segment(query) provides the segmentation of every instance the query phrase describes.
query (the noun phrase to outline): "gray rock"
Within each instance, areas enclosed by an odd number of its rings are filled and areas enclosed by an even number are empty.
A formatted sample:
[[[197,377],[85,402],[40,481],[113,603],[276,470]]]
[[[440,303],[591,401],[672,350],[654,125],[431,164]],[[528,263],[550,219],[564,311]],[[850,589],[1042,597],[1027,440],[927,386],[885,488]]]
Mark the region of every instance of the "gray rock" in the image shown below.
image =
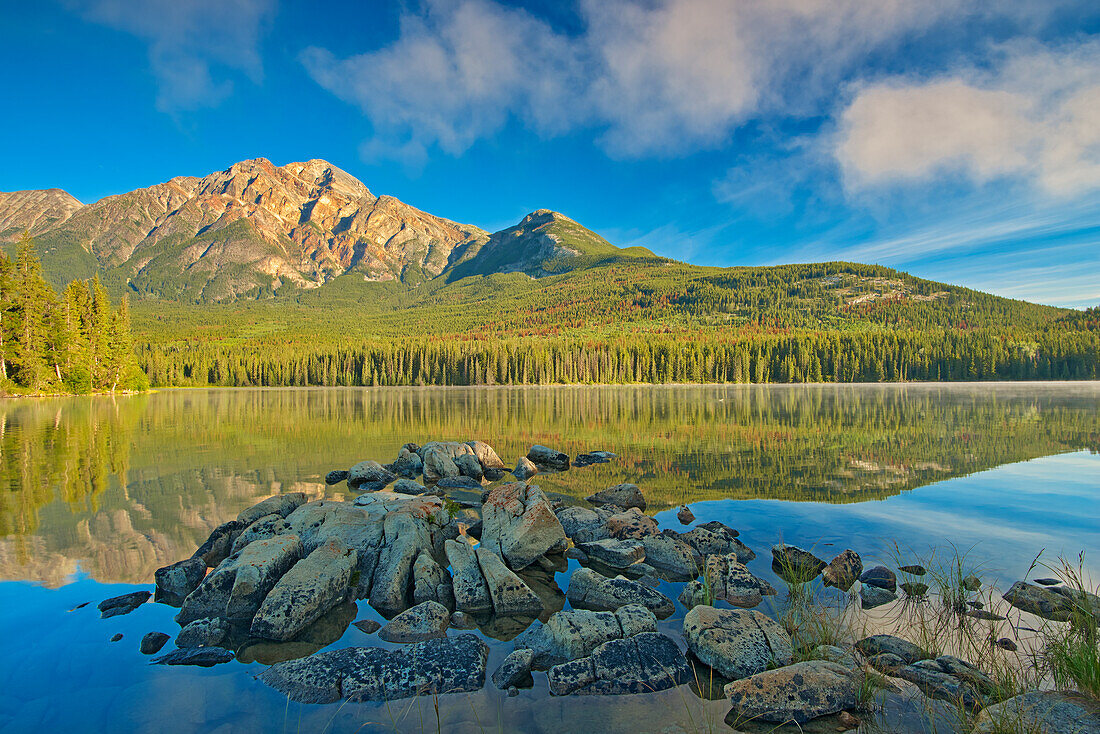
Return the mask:
[[[564,554],[563,554],[565,558],[575,560],[583,564],[589,561],[588,555],[583,551],[578,548],[574,547],[566,550]]]
[[[611,640],[597,647],[589,657],[556,666],[550,669],[548,676],[551,692],[557,695],[581,694],[596,695],[611,695],[656,692],[687,683],[691,680],[691,671],[681,651],[669,637],[653,632],[646,632],[627,638]]]
[[[408,479],[413,479],[418,476],[423,472],[423,463],[421,458],[418,454],[410,452],[406,452],[391,464],[391,470],[400,477]]]
[[[163,632],[154,631],[146,634],[142,637],[139,648],[141,653],[145,655],[151,655],[160,651],[171,637]]]
[[[426,487],[411,479],[406,478],[402,478],[395,481],[391,488],[393,492],[410,495],[420,495],[428,491]]]
[[[696,518],[690,508],[686,505],[680,507],[677,513],[677,518],[682,525],[688,525],[695,521]]]
[[[1039,731],[1045,734],[1084,734],[1088,732],[1100,732],[1100,704],[1082,695],[1052,691],[1029,691],[983,709],[976,719],[973,734],[994,734],[1005,731]]]
[[[732,553],[737,555],[739,562],[744,564],[754,559],[757,555],[737,538],[738,532],[718,522],[710,522],[696,527],[685,533],[679,534],[680,539],[690,545],[702,557],[710,555],[728,555]]]
[[[483,471],[488,470],[505,470],[506,466],[491,446],[483,441],[475,440],[465,442],[473,450],[473,454],[480,464]]]
[[[648,536],[655,536],[660,534],[659,527],[654,519],[646,515],[637,508],[633,508],[611,515],[606,522],[606,530],[611,537],[617,539],[641,539]]]
[[[910,597],[918,598],[926,596],[929,589],[927,584],[916,582],[904,582],[900,584],[900,588]]]
[[[275,640],[288,640],[306,628],[347,596],[352,573],[356,566],[356,552],[334,537],[293,566],[275,585],[260,606],[251,624],[250,631],[253,636]]]
[[[702,561],[695,549],[683,540],[674,532],[668,532],[658,535],[649,535],[642,537],[640,541],[645,549],[645,562],[664,574],[672,580],[689,580],[698,576]]]
[[[241,512],[236,519],[241,523],[241,528],[245,528],[261,518],[271,514],[276,514],[284,518],[306,502],[307,498],[303,492],[291,492],[270,497]]]
[[[534,653],[533,669],[543,670],[574,659],[586,657],[600,645],[608,641],[643,632],[656,632],[657,620],[648,609],[635,605],[620,608],[616,613],[582,610],[560,611],[550,616],[544,625],[537,622],[514,639],[514,649],[531,649]]]
[[[451,578],[447,570],[439,565],[427,550],[422,550],[414,563],[412,573],[413,595],[413,603],[417,605],[427,601],[435,601],[450,610],[454,609],[455,603]]]
[[[468,476],[459,476],[457,477],[446,477],[442,478],[437,482],[436,487],[440,489],[456,489],[479,490],[483,487],[480,482]],[[467,457],[472,461],[473,457]]]
[[[931,657],[928,653],[916,645],[910,642],[892,635],[880,634],[860,639],[855,646],[860,652],[869,658],[882,653],[889,653],[897,656],[908,664]]]
[[[724,600],[734,606],[751,609],[761,603],[763,596],[776,595],[776,591],[768,582],[753,575],[745,566],[738,562],[736,553],[727,555],[713,555],[707,557],[705,575],[709,581],[712,595],[715,600]]]
[[[567,597],[572,606],[593,610],[602,610],[613,611],[628,604],[639,604],[653,612],[659,620],[671,616],[675,608],[672,600],[656,590],[637,582],[621,577],[610,579],[590,569],[582,568],[572,574],[567,591]]]
[[[482,547],[500,555],[512,570],[523,569],[548,552],[562,551],[569,545],[564,530],[551,508],[546,496],[537,486],[517,482],[503,485],[490,491],[482,508],[483,526],[481,540]]]
[[[232,547],[232,554],[238,553],[251,543],[257,540],[262,540],[277,536],[291,533],[290,526],[282,516],[277,513],[273,513],[258,519],[248,526],[235,540]]]
[[[511,472],[517,479],[524,481],[537,474],[539,470],[537,466],[526,457],[520,457],[517,461],[516,467]]]
[[[1042,586],[1056,586],[1062,583],[1061,579],[1047,577],[1049,578],[1039,578],[1034,580],[1034,583],[1038,584]]]
[[[177,607],[181,606],[185,598],[200,585],[207,573],[206,563],[200,558],[189,558],[158,569],[154,575],[156,587],[155,596],[155,601]]]
[[[982,694],[988,694],[994,692],[995,684],[987,675],[973,665],[966,661],[951,655],[943,655],[932,661],[919,661],[918,665],[933,663],[943,672],[971,685]]]
[[[456,610],[476,615],[490,612],[493,608],[489,589],[482,574],[473,548],[463,539],[445,541],[445,552],[451,568]]]
[[[611,537],[605,526],[605,519],[599,514],[591,509],[578,506],[570,506],[558,510],[556,515],[566,535],[577,545]]]
[[[503,690],[515,687],[529,687],[533,685],[533,681],[531,673],[534,660],[534,651],[525,648],[512,651],[492,675],[492,681],[497,688]]]
[[[1065,593],[1058,593],[1068,591],[1060,587],[1045,587],[1029,584],[1023,581],[1017,581],[1009,590],[1003,594],[1003,598],[1013,606],[1025,612],[1047,619],[1057,621],[1068,621],[1074,616],[1075,601],[1074,597]]]
[[[734,680],[758,674],[775,665],[783,666],[791,664],[792,646],[789,635],[774,621],[756,610],[728,610],[705,606],[696,606],[685,615],[683,626],[684,636],[690,650],[698,659],[729,679]]]
[[[485,547],[478,547],[475,553],[481,572],[492,600],[494,614],[501,616],[536,616],[543,612],[543,602],[525,582],[507,567],[499,556]]]
[[[431,550],[434,546],[431,527],[423,514],[411,511],[393,511],[386,514],[383,521],[385,542],[379,554],[369,595],[369,604],[385,616],[395,615],[407,608],[415,561],[424,550]]]
[[[852,550],[847,549],[833,558],[831,562],[823,569],[822,574],[825,586],[837,587],[843,591],[848,591],[860,576],[863,569],[862,561],[859,555]]]
[[[688,610],[698,606],[712,606],[715,600],[712,593],[701,581],[696,579],[684,585],[678,598],[679,602]]]
[[[455,629],[464,630],[468,630],[476,628],[477,624],[469,614],[457,610],[450,615],[450,627]]]
[[[596,506],[613,505],[625,509],[635,507],[644,511],[648,506],[639,486],[629,483],[615,485],[587,497],[587,501]]]
[[[268,594],[278,581],[303,555],[302,545],[297,535],[283,535],[250,544],[238,554],[226,560],[210,573],[191,594],[186,597],[176,620],[182,626],[199,619],[217,617],[238,621],[250,622]]]
[[[194,553],[193,557],[202,559],[210,569],[216,567],[230,555],[233,543],[237,536],[251,523],[245,523],[240,520],[232,520],[215,528],[204,542]]]
[[[345,470],[334,470],[327,473],[325,477],[325,481],[326,485],[334,485],[346,480],[348,476],[349,472]]]
[[[854,670],[862,666],[862,657],[854,648],[848,649],[841,648],[833,645],[819,645],[812,650],[810,657],[814,659],[825,660],[840,664],[847,668]]]
[[[570,459],[568,455],[541,445],[535,445],[530,448],[526,457],[531,462],[541,471],[563,471],[570,468]]]
[[[331,703],[346,698],[357,700],[390,701],[413,696],[478,691],[484,686],[488,648],[476,635],[468,633],[454,637],[431,639],[396,650],[356,647],[333,650],[273,665],[259,676],[266,683],[295,701],[302,703]]]
[[[165,655],[153,659],[150,664],[167,665],[190,665],[202,667],[210,667],[214,665],[229,662],[234,658],[234,652],[218,647],[189,647],[177,649]]]
[[[354,626],[365,634],[372,634],[378,631],[382,626],[378,621],[371,619],[366,619],[354,622],[353,625]]]
[[[136,591],[107,599],[97,605],[101,618],[105,619],[130,613],[148,601],[152,593],[148,591]]]
[[[904,666],[893,671],[892,675],[915,684],[924,694],[932,698],[952,702],[960,702],[969,709],[980,706],[982,702],[981,696],[970,684],[960,680],[938,669],[933,661],[926,661]],[[924,666],[920,663],[930,663]]]
[[[383,467],[376,461],[368,460],[360,462],[352,467],[348,473],[347,481],[350,488],[365,491],[379,491],[398,478],[396,474]]]
[[[426,601],[402,612],[379,630],[378,637],[388,642],[401,643],[411,643],[444,636],[449,625],[450,611],[444,606],[434,601]]]
[[[791,583],[805,583],[814,579],[827,565],[824,561],[809,552],[797,547],[780,544],[772,547],[772,570],[783,579]]]
[[[889,652],[882,652],[869,657],[868,662],[875,669],[890,675],[893,675],[895,671],[905,666],[907,662],[897,655]]]
[[[459,456],[475,454],[473,449],[466,444],[458,442],[431,442],[422,446],[418,453],[423,462],[423,471],[425,482],[433,483],[445,477],[454,477],[459,476],[459,469],[453,460]]]
[[[641,605],[635,604],[630,604],[620,608],[614,612],[616,618],[622,631],[622,638],[631,637],[646,632],[658,632],[657,619],[651,610]]]
[[[829,661],[810,660],[758,673],[742,680],[735,680],[724,687],[733,707],[726,718],[726,723],[735,728],[746,721],[761,721],[779,724],[791,722],[801,724],[818,717],[853,708],[858,704],[859,680],[847,667]]]
[[[175,643],[178,648],[203,647],[211,647],[218,646],[225,638],[229,631],[229,626],[226,620],[219,618],[206,618],[191,622],[184,626],[178,634]]]
[[[455,458],[454,462],[462,476],[474,480],[476,484],[480,487],[480,483],[484,476],[483,467],[475,455],[466,454]]]
[[[893,571],[883,566],[876,566],[865,571],[860,575],[860,579],[861,584],[875,587],[887,590],[892,594],[896,592],[896,576]]]
[[[609,538],[581,544],[580,549],[587,554],[589,558],[614,569],[625,569],[646,559],[646,550],[640,542],[632,540],[618,540]]]
[[[871,609],[895,601],[897,598],[896,594],[887,589],[875,586],[863,584],[860,589],[861,605],[862,609]]]

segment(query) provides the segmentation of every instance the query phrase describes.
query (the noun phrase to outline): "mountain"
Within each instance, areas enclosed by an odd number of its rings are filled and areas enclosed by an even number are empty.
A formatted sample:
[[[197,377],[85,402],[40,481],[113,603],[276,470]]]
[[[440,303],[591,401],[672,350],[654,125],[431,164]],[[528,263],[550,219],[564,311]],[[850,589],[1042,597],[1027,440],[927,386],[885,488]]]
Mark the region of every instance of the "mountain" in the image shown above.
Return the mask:
[[[31,235],[37,235],[63,223],[83,206],[77,199],[61,189],[19,191],[10,193],[0,192],[0,240],[12,240],[24,231],[29,231]]]

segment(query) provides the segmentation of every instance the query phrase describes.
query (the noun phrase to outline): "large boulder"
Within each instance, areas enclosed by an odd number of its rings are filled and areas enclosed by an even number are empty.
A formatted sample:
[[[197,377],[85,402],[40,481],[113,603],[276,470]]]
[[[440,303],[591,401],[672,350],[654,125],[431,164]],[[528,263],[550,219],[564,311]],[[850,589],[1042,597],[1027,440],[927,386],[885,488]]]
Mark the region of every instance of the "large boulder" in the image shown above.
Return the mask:
[[[1054,621],[1066,621],[1083,615],[1092,617],[1100,625],[1100,597],[1085,591],[1064,587],[1044,587],[1017,581],[1002,597],[1013,606],[1023,611]]]
[[[324,500],[304,505],[288,516],[287,521],[292,533],[297,534],[302,540],[304,554],[308,554],[331,539],[338,539],[348,547],[356,551],[358,583],[355,592],[356,598],[364,598],[369,594],[378,558],[384,543],[383,532],[383,518],[387,507],[394,508],[405,507],[404,502],[409,499],[383,492],[364,495],[369,506],[360,506],[344,502]],[[377,505],[377,511],[371,511]]]
[[[447,558],[451,568],[453,591],[456,609],[462,612],[477,615],[488,613],[492,610],[492,598],[476,557],[475,550],[465,539],[460,538],[455,540],[447,540],[444,545]]]
[[[570,459],[568,455],[541,445],[535,445],[530,448],[527,454],[526,458],[530,461],[542,472],[550,472],[563,471],[570,468]]]
[[[735,728],[747,721],[763,721],[777,724],[792,723],[801,724],[818,717],[857,707],[860,680],[850,669],[831,661],[811,660],[761,672],[744,679],[733,681],[725,686],[725,693],[733,706],[726,718],[726,723]]]
[[[256,520],[241,532],[234,542],[232,548],[232,554],[238,553],[249,544],[255,541],[291,533],[290,526],[282,516],[276,513],[272,513]]]
[[[427,516],[407,505],[408,511],[395,510],[385,515],[383,522],[385,540],[379,555],[373,578],[369,596],[370,605],[385,616],[392,616],[409,607],[410,589],[414,563],[422,551],[434,548],[432,525]]]
[[[408,479],[414,479],[423,472],[423,462],[419,455],[403,448],[401,455],[395,460],[391,466],[391,470],[400,477]]]
[[[463,455],[457,457],[453,460],[460,473],[461,477],[472,480],[478,487],[484,476],[484,471],[482,466],[475,456],[471,455]]]
[[[352,575],[357,563],[356,552],[334,537],[293,566],[275,585],[264,600],[252,621],[250,631],[253,636],[274,640],[289,640],[323,615],[347,596]]]
[[[539,487],[517,482],[503,485],[492,490],[483,504],[482,511],[483,526],[481,540],[482,546],[501,556],[513,571],[525,568],[547,552],[564,550],[569,545],[564,530],[554,513],[545,495]]]
[[[232,551],[233,544],[237,537],[250,523],[245,523],[240,520],[232,520],[216,527],[195,552],[192,557],[201,558],[210,569],[216,567],[230,555]]]
[[[647,608],[659,619],[664,619],[671,615],[675,608],[671,599],[655,589],[624,577],[608,578],[591,569],[583,568],[572,573],[567,591],[567,597],[572,606],[587,609],[613,611],[629,604],[638,604]]]
[[[850,549],[847,549],[835,557],[822,571],[825,586],[833,586],[847,592],[860,576],[863,569],[862,561],[859,555]]]
[[[611,537],[605,525],[606,518],[592,509],[579,506],[569,506],[558,510],[556,515],[566,535],[578,546],[584,543],[595,541]]]
[[[705,576],[709,581],[713,599],[726,601],[735,607],[752,608],[761,603],[763,596],[776,595],[776,591],[768,582],[755,576],[743,565],[739,562],[736,554],[707,556]]]
[[[206,576],[207,568],[205,561],[200,558],[189,558],[156,570],[154,576],[156,586],[155,601],[177,607],[181,606],[185,598],[196,589]]]
[[[641,633],[657,631],[657,620],[647,608],[636,605],[627,605],[613,613],[582,610],[560,611],[550,616],[544,624],[537,622],[514,639],[515,650],[528,649],[533,651],[532,669],[545,670],[565,662],[588,656],[600,645],[608,641]]]
[[[646,632],[630,637],[608,641],[594,650],[591,656],[559,665],[549,669],[548,678],[551,692],[556,695],[581,694],[610,695],[656,692],[687,683],[691,680],[691,670],[676,643],[666,636],[653,632]]]
[[[477,691],[484,687],[488,648],[476,635],[468,633],[449,638],[439,638],[413,644],[398,650],[379,648],[342,648],[272,665],[259,676],[263,681],[297,703],[331,703],[346,698],[353,700],[391,701],[412,696]]]
[[[608,488],[589,496],[585,499],[595,506],[612,505],[625,509],[635,507],[644,511],[647,507],[647,503],[640,489],[637,485],[629,483],[622,483]]]
[[[400,613],[378,631],[378,637],[384,641],[396,643],[411,643],[444,636],[449,625],[450,611],[442,605],[433,601],[426,601]]]
[[[381,466],[377,461],[367,460],[358,463],[349,469],[347,481],[350,488],[367,491],[377,491],[382,489],[387,485],[397,479],[397,475]]]
[[[472,450],[475,457],[481,465],[483,470],[490,469],[503,470],[507,468],[495,451],[489,444],[479,440],[466,441],[466,443]]]
[[[498,616],[536,616],[543,612],[543,603],[538,595],[518,576],[508,568],[497,554],[484,547],[478,547],[475,552],[478,564],[492,600],[494,614]]]
[[[635,507],[628,510],[611,515],[606,522],[606,528],[610,537],[617,539],[639,539],[649,536],[660,535],[660,530],[658,524],[653,518],[646,515],[639,509]]]
[[[418,453],[423,462],[423,475],[426,483],[434,483],[445,477],[456,477],[460,475],[459,469],[453,460],[458,456],[475,454],[473,449],[466,444],[458,442],[431,442],[422,446]]]
[[[270,497],[242,511],[237,518],[243,528],[268,515],[275,514],[284,518],[307,501],[307,496],[301,492],[291,492]]]
[[[690,650],[701,661],[733,681],[763,672],[771,667],[789,665],[792,660],[792,644],[789,635],[774,621],[756,610],[728,610],[705,606],[696,606],[686,614],[683,623],[683,634]]]
[[[672,530],[658,535],[647,535],[640,539],[645,551],[645,562],[676,582],[693,579],[698,575],[702,562],[699,554]]]
[[[1083,734],[1087,732],[1100,732],[1100,703],[1083,695],[1050,691],[1029,691],[982,709],[977,718],[971,734],[995,734],[1006,731],[1041,732],[1045,734]]]

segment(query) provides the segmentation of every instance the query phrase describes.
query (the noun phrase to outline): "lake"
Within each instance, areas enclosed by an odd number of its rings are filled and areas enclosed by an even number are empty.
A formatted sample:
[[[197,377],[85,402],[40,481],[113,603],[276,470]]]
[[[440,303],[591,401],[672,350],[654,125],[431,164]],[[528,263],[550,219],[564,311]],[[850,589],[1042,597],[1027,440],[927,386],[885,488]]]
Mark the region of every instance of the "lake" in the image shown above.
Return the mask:
[[[510,465],[536,443],[573,455],[597,449],[618,454],[611,462],[531,479],[546,492],[577,499],[622,481],[640,485],[661,527],[680,528],[675,509],[688,503],[699,522],[722,520],[759,556],[749,569],[778,584],[768,566],[768,547],[780,541],[812,549],[827,560],[846,547],[858,551],[867,566],[958,552],[999,586],[1024,577],[1036,556],[1047,563],[1085,551],[1084,570],[1100,580],[1096,554],[1100,528],[1100,383],[973,385],[731,386],[237,390],[181,390],[134,396],[4,400],[0,407],[0,730],[233,732],[422,730],[653,731],[692,729],[687,720],[701,711],[721,718],[729,704],[700,701],[688,687],[654,695],[548,698],[545,674],[537,674],[534,688],[509,698],[489,684],[482,692],[397,701],[390,704],[298,705],[253,678],[265,666],[237,661],[209,669],[151,666],[137,648],[142,635],[154,629],[174,634],[174,608],[150,603],[125,616],[101,620],[94,604],[116,594],[151,587],[155,569],[189,556],[214,527],[271,494],[299,490],[315,498],[353,496],[345,484],[326,487],[323,475],[365,459],[391,462],[406,441],[482,439]],[[387,644],[348,626],[332,647]],[[489,639],[491,671],[511,648],[505,641]],[[682,610],[660,625],[677,640]],[[382,619],[361,600],[356,618]],[[576,561],[556,581],[563,591]]]

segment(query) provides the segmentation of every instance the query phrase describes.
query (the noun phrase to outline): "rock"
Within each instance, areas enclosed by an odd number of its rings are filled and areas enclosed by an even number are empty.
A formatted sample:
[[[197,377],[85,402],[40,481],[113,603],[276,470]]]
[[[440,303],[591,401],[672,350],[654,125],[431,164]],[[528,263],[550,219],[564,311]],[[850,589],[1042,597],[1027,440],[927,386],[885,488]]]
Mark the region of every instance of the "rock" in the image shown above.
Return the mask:
[[[691,678],[691,671],[679,648],[669,637],[653,632],[646,632],[627,638],[610,640],[597,647],[589,657],[551,668],[548,675],[551,692],[556,695],[581,694],[610,695],[656,692],[687,683]]]
[[[783,579],[789,583],[806,583],[814,579],[825,567],[826,563],[809,552],[797,547],[780,544],[772,548],[772,570]]]
[[[488,444],[479,440],[466,441],[466,443],[472,450],[475,457],[481,465],[483,471],[489,469],[501,470],[506,469],[505,465],[492,447]]]
[[[122,640],[123,638],[123,634],[121,633],[116,633],[110,638],[110,642],[117,642]]]
[[[570,468],[570,459],[568,455],[541,445],[534,445],[529,450],[526,458],[536,466],[539,471],[563,471]]]
[[[647,508],[647,503],[638,486],[630,483],[615,485],[587,497],[587,501],[596,506],[613,505],[624,509],[637,508],[643,511]]]
[[[325,480],[326,485],[334,485],[347,479],[349,472],[345,470],[334,470],[327,473],[324,480]]]
[[[347,596],[352,573],[357,563],[356,552],[334,537],[293,566],[275,585],[260,606],[251,624],[250,631],[253,636],[276,640],[288,640],[304,629]]]
[[[981,588],[982,584],[981,580],[975,575],[971,574],[962,579],[961,585],[963,589],[967,591],[974,592],[978,591]]]
[[[988,611],[983,609],[970,609],[965,612],[966,616],[982,621],[1002,621],[1006,619],[1005,617]]]
[[[307,498],[303,492],[293,492],[272,496],[262,501],[241,512],[236,519],[241,523],[241,529],[246,528],[261,518],[273,514],[285,518],[306,502]]]
[[[1087,732],[1100,732],[1100,703],[1083,695],[1050,691],[1029,691],[983,709],[976,719],[973,734],[994,734],[1005,731],[1042,732],[1046,734],[1083,734]]]
[[[608,641],[645,632],[657,632],[657,620],[649,610],[638,605],[627,605],[614,612],[597,612],[585,610],[561,611],[550,616],[545,624],[536,623],[515,638],[514,649],[529,649],[534,652],[533,669],[543,670],[568,661],[589,656],[598,646]]]
[[[423,463],[420,456],[414,452],[406,452],[395,460],[391,466],[391,471],[400,477],[408,479],[413,479],[418,476],[423,472]]]
[[[706,586],[699,580],[692,580],[683,587],[677,600],[688,610],[698,606],[713,606],[715,599]]]
[[[580,548],[589,558],[614,569],[624,569],[641,562],[646,558],[646,551],[642,544],[636,541],[609,539],[600,540],[582,544]]]
[[[249,544],[255,541],[291,533],[290,526],[282,516],[277,513],[273,513],[258,519],[247,527],[235,540],[232,547],[232,554],[240,552]]]
[[[214,665],[229,662],[234,658],[234,653],[226,649],[218,647],[190,647],[177,649],[165,655],[153,659],[150,664],[167,665],[192,665],[202,667],[210,667]]]
[[[463,455],[471,455],[475,452],[470,446],[459,442],[431,442],[422,446],[418,453],[423,462],[423,471],[425,482],[433,483],[445,477],[452,477],[459,476],[459,470],[453,459]]]
[[[577,545],[611,537],[604,524],[605,520],[598,513],[590,509],[578,506],[570,506],[557,511],[556,515],[566,535]]]
[[[348,472],[347,481],[350,488],[367,491],[379,491],[398,478],[396,474],[384,468],[376,461],[367,460],[356,464]]]
[[[506,566],[500,556],[484,547],[479,547],[474,551],[491,598],[494,614],[498,616],[536,616],[543,612],[543,602],[526,583]]]
[[[205,577],[207,570],[206,562],[199,558],[190,558],[169,565],[156,570],[154,575],[156,587],[154,601],[177,607],[181,606],[185,598],[198,587]]]
[[[230,555],[233,543],[238,536],[248,525],[238,520],[232,520],[215,528],[205,542],[194,552],[193,557],[202,559],[210,569],[216,567]]]
[[[146,634],[142,637],[139,648],[141,653],[147,655],[151,655],[160,651],[171,637],[165,633],[153,631]]]
[[[738,561],[744,564],[756,558],[756,554],[739,540],[737,531],[730,528],[716,521],[712,521],[698,526],[687,532],[679,534],[680,539],[690,545],[702,557],[710,555],[728,555],[734,552],[738,557]]]
[[[483,468],[476,456],[467,454],[454,458],[455,464],[459,470],[461,476],[474,480],[480,489],[480,483],[484,476]]]
[[[439,500],[433,498],[433,503],[418,499],[409,502],[425,502],[423,508],[407,503],[398,511],[389,511],[384,515],[383,524],[385,541],[380,550],[369,593],[369,604],[384,616],[390,617],[408,608],[415,561],[423,551],[434,548],[432,528],[437,516],[428,508],[435,507]]]
[[[758,674],[775,665],[790,665],[792,657],[791,637],[774,621],[756,610],[728,610],[705,606],[696,606],[685,615],[683,626],[684,636],[690,650],[701,662],[713,668],[728,679],[735,680]]]
[[[415,454],[419,454],[421,450],[421,446],[414,442],[408,442],[403,444],[400,450],[401,451],[409,452]]]
[[[920,661],[916,665],[935,665],[943,672],[971,685],[978,691],[984,694],[992,693],[996,687],[992,680],[984,673],[973,665],[966,661],[950,655],[943,655],[932,661]]]
[[[445,606],[434,601],[426,601],[402,612],[379,630],[378,637],[384,641],[396,643],[411,643],[444,636],[449,625],[450,612]]]
[[[607,519],[605,526],[608,533],[614,539],[640,539],[648,536],[661,534],[656,520],[644,514],[636,507],[613,515]]]
[[[908,664],[932,657],[917,645],[892,635],[880,634],[860,639],[855,646],[860,652],[869,658],[882,653],[889,653],[897,656]]]
[[[859,579],[862,584],[884,589],[892,593],[896,593],[896,575],[889,569],[883,566],[877,566],[863,572]]]
[[[917,582],[904,582],[900,584],[901,589],[910,597],[922,597],[927,594],[929,587],[925,584]]]
[[[467,476],[459,476],[457,477],[446,477],[442,478],[437,482],[436,487],[442,489],[457,489],[480,490],[482,486],[480,482]],[[467,457],[472,461],[474,457]]]
[[[932,698],[952,702],[960,702],[968,708],[975,708],[982,703],[981,697],[971,685],[952,676],[936,668],[933,661],[920,661],[932,665],[910,664],[894,670],[892,675],[915,684],[926,695]]]
[[[353,625],[365,634],[372,634],[378,631],[382,626],[378,621],[371,619],[367,619],[354,622]]]
[[[900,566],[898,570],[904,573],[917,576],[924,576],[928,571],[921,565],[913,564],[915,565],[910,565]]]
[[[645,562],[674,580],[691,580],[699,574],[700,563],[696,551],[675,533],[663,533],[659,535],[648,535],[640,539],[645,552]]]
[[[464,539],[445,541],[445,552],[452,571],[452,583],[456,609],[471,614],[483,614],[492,611],[492,601],[488,586],[483,576],[473,548]]]
[[[833,558],[831,562],[823,569],[822,574],[825,586],[833,586],[847,592],[861,575],[863,569],[861,557],[852,550],[848,549]]]
[[[478,691],[484,686],[488,648],[475,634],[466,633],[455,637],[430,639],[396,650],[373,647],[340,648],[273,665],[258,676],[266,683],[297,703],[331,703],[346,698],[353,700],[390,701],[413,696]]]
[[[1040,578],[1034,580],[1034,583],[1043,586],[1056,586],[1062,583],[1060,579],[1056,578]]]
[[[358,614],[358,607],[354,601],[348,600],[335,606],[315,622],[288,641],[273,641],[256,638],[249,638],[243,647],[236,648],[236,657],[239,662],[247,664],[253,662],[269,665],[291,659],[301,658],[314,653],[342,638]],[[231,635],[236,636],[233,629]],[[223,642],[223,646],[230,646]]]
[[[753,575],[745,566],[738,562],[736,554],[707,556],[705,574],[709,582],[713,599],[726,601],[735,607],[752,608],[761,603],[763,596],[777,594],[776,590],[767,582]]]
[[[538,468],[535,464],[525,457],[520,457],[517,462],[516,467],[511,472],[518,480],[525,481],[539,472]]]
[[[567,597],[572,606],[593,610],[602,610],[613,611],[628,604],[639,604],[652,611],[659,620],[671,616],[675,608],[672,600],[656,590],[621,576],[612,580],[590,569],[582,568],[572,573],[567,591]]]
[[[893,675],[895,671],[906,665],[906,661],[897,655],[889,652],[883,652],[869,657],[868,662],[873,668],[889,675]]]
[[[482,508],[483,527],[481,541],[482,547],[500,555],[512,570],[523,569],[548,552],[561,551],[567,547],[568,543],[563,527],[553,512],[545,495],[537,486],[517,482],[503,485],[491,490]]]
[[[450,627],[455,629],[464,630],[468,630],[476,628],[477,624],[471,616],[465,612],[458,611],[451,613],[450,620]]]
[[[412,572],[413,602],[416,606],[427,601],[435,601],[450,610],[454,609],[455,603],[451,578],[447,570],[439,565],[427,550],[422,550],[414,563]]]
[[[200,585],[184,600],[176,621],[182,626],[199,619],[219,617],[235,621],[250,622],[268,594],[278,581],[302,556],[302,544],[297,535],[283,535],[250,544],[238,554],[226,560],[207,575]]]
[[[811,651],[810,657],[814,659],[825,660],[837,663],[851,670],[857,669],[862,666],[862,658],[854,648],[850,649],[846,649],[831,645],[819,645]]]
[[[177,635],[175,645],[180,648],[199,647],[211,647],[218,646],[225,638],[229,631],[229,626],[225,619],[217,618],[207,618],[193,621],[184,626]]]
[[[1014,652],[1019,648],[1015,642],[1007,638],[998,638],[995,643],[996,647],[1007,651]]]
[[[596,451],[594,452],[583,453],[576,456],[573,461],[574,468],[581,468],[596,464],[609,463],[611,458],[617,456],[609,452]]]
[[[1073,617],[1073,601],[1067,596],[1057,593],[1058,589],[1029,584],[1023,581],[1017,581],[1009,590],[1003,594],[1003,598],[1011,605],[1025,612],[1047,619],[1058,621],[1067,621]]]
[[[695,521],[695,517],[690,508],[686,505],[680,507],[677,513],[677,517],[680,523],[684,525],[688,525]]]
[[[588,562],[588,555],[583,551],[575,547],[573,547],[566,550],[564,554],[564,558],[575,560],[583,564]]]
[[[810,660],[758,673],[742,680],[736,680],[726,685],[725,692],[733,706],[725,720],[733,728],[746,721],[764,721],[778,724],[792,722],[801,724],[818,717],[857,707],[860,681],[849,669],[836,663],[820,660]]]
[[[862,609],[871,609],[895,601],[897,598],[896,594],[884,588],[863,584],[860,589],[861,605]]]
[[[427,492],[427,488],[412,479],[400,478],[394,482],[391,488],[392,492],[410,495],[421,495]]]
[[[847,711],[841,711],[838,715],[837,720],[840,726],[845,730],[857,729],[861,725],[862,721],[857,717]]]
[[[512,651],[492,675],[492,680],[498,689],[507,689],[515,687],[530,687],[534,684],[531,672],[534,659],[534,650],[523,648]]]
[[[152,594],[148,591],[137,591],[107,599],[100,603],[97,607],[101,614],[101,618],[105,619],[130,613],[148,601]]]

